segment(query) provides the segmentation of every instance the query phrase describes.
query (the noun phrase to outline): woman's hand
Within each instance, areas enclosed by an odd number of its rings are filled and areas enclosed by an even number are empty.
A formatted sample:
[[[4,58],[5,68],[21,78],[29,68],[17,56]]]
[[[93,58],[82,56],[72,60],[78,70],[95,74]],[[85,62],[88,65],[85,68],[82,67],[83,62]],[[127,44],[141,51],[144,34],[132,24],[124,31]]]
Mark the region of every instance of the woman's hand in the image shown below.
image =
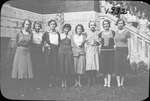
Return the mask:
[[[42,47],[42,51],[44,54],[44,47]]]
[[[46,43],[44,46],[47,47],[51,46],[50,45]]]
[[[128,61],[130,59],[130,55],[128,55],[127,58]]]

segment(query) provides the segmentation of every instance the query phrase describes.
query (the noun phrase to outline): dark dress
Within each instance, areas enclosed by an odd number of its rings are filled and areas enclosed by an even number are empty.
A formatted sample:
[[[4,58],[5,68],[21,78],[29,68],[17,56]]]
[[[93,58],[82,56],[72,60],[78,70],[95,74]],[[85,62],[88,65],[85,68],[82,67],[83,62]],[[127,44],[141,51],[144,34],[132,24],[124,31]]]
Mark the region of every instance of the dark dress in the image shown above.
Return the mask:
[[[33,70],[35,77],[36,82],[37,80],[37,86],[41,80],[42,78],[43,80],[42,76],[42,73],[41,72],[43,69],[43,64],[44,60],[43,62],[42,46],[41,44],[42,38],[43,33],[41,32],[38,33],[34,31],[32,31],[32,37],[31,52],[31,57],[33,66]]]
[[[56,78],[57,74],[56,70],[57,72],[57,66],[58,62],[57,64],[58,58],[58,49],[59,45],[53,44],[50,39],[51,35],[48,33],[52,33],[50,32],[45,32],[42,38],[42,45],[44,48],[44,59],[45,63],[44,61],[43,72],[42,72],[44,76],[45,74],[45,81],[47,80],[48,83],[49,79],[51,79],[49,80],[53,82]],[[57,38],[56,41],[57,39],[59,43],[59,34],[58,32],[54,32],[55,34],[56,36],[57,34]],[[48,44],[49,46],[50,47],[45,47],[45,44]]]
[[[101,38],[102,42],[101,50],[100,55],[100,66],[101,64],[100,68],[101,66],[100,72],[104,73],[105,74],[112,74],[114,69],[114,43],[115,45],[114,40],[115,32],[111,30],[110,29],[110,34],[107,36],[105,36],[103,31],[99,34],[99,38]]]
[[[59,52],[58,53],[59,63],[59,67],[58,71],[61,77],[64,78],[70,75],[74,74],[75,70],[74,72],[73,57],[73,56],[71,44],[71,38],[70,40],[67,36],[66,38],[60,40]]]
[[[115,42],[116,42],[115,57],[115,73],[118,75],[125,75],[129,69],[130,65],[129,64],[129,59],[127,59],[128,53],[128,38],[130,38],[130,35],[128,31],[125,30],[120,33],[119,31],[116,31]]]

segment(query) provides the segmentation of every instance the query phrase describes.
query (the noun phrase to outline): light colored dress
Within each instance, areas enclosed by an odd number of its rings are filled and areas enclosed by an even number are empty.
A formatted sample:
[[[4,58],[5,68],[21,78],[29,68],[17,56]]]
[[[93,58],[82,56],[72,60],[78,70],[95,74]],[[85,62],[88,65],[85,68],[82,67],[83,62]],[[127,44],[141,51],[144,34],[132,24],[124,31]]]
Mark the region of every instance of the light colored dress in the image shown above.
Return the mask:
[[[19,31],[21,32],[17,35],[17,47],[16,52],[14,58],[13,65],[12,74],[12,78],[16,78],[20,79],[27,78],[33,78],[32,67],[31,58],[30,54],[29,47],[31,40],[31,35],[32,37],[31,33],[26,35],[22,33],[24,32],[23,31]]]
[[[85,46],[86,58],[86,71],[93,70],[99,71],[99,46],[98,48],[99,44],[98,46],[99,41],[98,36],[98,32],[97,31],[93,32],[92,31],[88,31],[87,34]]]
[[[86,66],[85,61],[85,55],[84,44],[86,36],[82,34],[80,35],[78,35],[74,33],[75,34],[72,34],[71,38],[72,48],[74,60],[74,64],[75,72],[78,74],[83,74],[85,71],[85,64]]]
[[[42,40],[43,33],[42,32],[38,32],[34,31],[31,33],[33,33],[33,37],[32,40],[34,44],[41,44]]]

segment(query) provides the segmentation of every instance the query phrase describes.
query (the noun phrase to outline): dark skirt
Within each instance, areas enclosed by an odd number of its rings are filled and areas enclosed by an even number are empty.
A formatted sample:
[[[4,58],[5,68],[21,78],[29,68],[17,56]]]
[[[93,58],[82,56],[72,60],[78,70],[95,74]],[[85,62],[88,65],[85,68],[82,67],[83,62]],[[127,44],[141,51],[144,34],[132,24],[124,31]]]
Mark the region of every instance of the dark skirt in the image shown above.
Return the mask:
[[[127,60],[128,52],[128,48],[126,47],[116,47],[115,54],[115,71],[116,75],[125,75],[125,72],[126,74],[129,69],[129,60]]]
[[[75,73],[73,61],[73,54],[71,53],[67,53],[59,52],[58,56],[59,60],[59,66],[58,71],[59,75],[63,78],[66,78],[68,76],[76,74]]]
[[[43,58],[42,49],[40,44],[32,44],[31,49],[31,59],[33,66],[33,71],[35,75],[35,78],[39,78],[39,80],[41,76],[41,72],[43,69],[42,70],[43,66],[43,62],[44,64]]]
[[[44,61],[44,67],[42,68],[45,68],[45,74],[46,74],[49,76],[47,77],[52,76],[56,76],[57,67],[58,55],[58,46],[56,45],[51,44],[51,50],[49,51],[46,47],[45,50],[44,55],[44,59],[45,63]]]
[[[102,72],[104,74],[112,74],[114,69],[114,50],[101,50],[100,55],[100,72]]]

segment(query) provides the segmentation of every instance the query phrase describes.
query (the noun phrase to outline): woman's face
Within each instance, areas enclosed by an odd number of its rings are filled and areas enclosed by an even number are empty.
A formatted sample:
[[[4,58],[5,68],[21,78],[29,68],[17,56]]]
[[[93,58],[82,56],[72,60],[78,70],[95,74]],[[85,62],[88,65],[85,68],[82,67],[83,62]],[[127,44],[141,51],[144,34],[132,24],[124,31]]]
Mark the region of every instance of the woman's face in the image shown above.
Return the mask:
[[[119,21],[118,24],[118,29],[123,29],[124,25],[123,21]]]
[[[38,31],[41,29],[40,24],[37,24],[36,22],[35,26],[35,30],[39,30]]]
[[[104,20],[103,25],[104,30],[109,30],[110,26],[109,22],[105,21]]]
[[[54,21],[53,21],[49,24],[50,28],[50,29],[54,30],[56,27],[56,25]]]
[[[146,15],[144,11],[142,14],[142,18],[145,18],[145,14]]]
[[[70,29],[69,27],[65,27],[64,29],[64,33],[68,34],[67,33],[71,30]]]
[[[24,26],[25,29],[29,29],[31,25],[29,21],[25,21]]]
[[[91,22],[89,26],[91,30],[91,31],[95,31],[96,26],[95,22]]]
[[[79,34],[83,33],[81,32],[83,31],[81,26],[78,26],[77,29],[77,33]]]

